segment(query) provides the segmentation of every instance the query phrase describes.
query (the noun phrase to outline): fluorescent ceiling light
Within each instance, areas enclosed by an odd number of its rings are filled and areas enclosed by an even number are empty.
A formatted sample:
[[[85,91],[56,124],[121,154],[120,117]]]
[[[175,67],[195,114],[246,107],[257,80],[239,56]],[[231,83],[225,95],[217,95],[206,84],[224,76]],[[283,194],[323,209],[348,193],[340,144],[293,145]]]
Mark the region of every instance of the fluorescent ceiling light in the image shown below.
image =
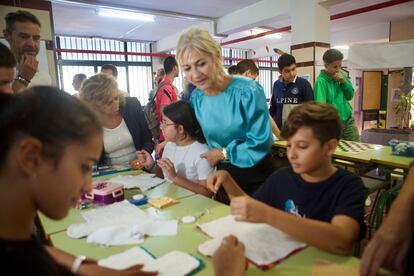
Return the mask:
[[[154,22],[155,16],[153,15],[146,14],[129,11],[113,9],[103,8],[98,8],[96,11],[99,16],[113,17],[114,18],[127,19],[141,21]]]
[[[333,46],[332,48],[340,50],[348,50],[349,49],[349,45],[335,45],[337,46]]]
[[[252,35],[254,35],[259,34],[270,30],[268,29],[261,28],[255,27],[257,28],[250,29],[251,36]]]
[[[270,31],[271,29],[260,28],[258,27],[250,30],[251,35],[255,35]],[[271,34],[267,34],[265,37],[269,38],[273,38],[280,39],[282,37],[282,33],[275,33]]]
[[[265,36],[269,38],[273,38],[280,39],[282,37],[282,33],[275,33],[273,34],[269,34]]]

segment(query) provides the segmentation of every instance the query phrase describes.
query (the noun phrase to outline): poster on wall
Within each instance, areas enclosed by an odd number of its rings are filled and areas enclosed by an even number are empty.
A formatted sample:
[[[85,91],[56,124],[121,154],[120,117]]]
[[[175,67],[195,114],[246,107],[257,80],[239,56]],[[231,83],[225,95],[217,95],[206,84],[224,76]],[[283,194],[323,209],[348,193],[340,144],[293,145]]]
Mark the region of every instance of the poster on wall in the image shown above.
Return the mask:
[[[401,91],[400,88],[393,88],[391,91],[391,98],[392,102],[395,102],[399,100],[400,99],[400,95]]]

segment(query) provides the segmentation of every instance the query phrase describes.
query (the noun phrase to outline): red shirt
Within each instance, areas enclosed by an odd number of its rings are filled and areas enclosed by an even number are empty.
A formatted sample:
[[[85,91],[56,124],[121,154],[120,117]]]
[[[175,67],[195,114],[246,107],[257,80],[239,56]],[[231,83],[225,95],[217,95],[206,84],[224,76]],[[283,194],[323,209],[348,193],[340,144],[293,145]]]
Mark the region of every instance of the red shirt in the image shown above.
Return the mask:
[[[162,82],[166,83],[166,84],[162,86],[156,96],[156,106],[157,118],[160,123],[161,123],[162,119],[161,108],[164,106],[177,101],[177,98],[176,89],[171,79],[166,75],[162,80]],[[160,142],[161,142],[165,139],[161,131],[160,138]]]

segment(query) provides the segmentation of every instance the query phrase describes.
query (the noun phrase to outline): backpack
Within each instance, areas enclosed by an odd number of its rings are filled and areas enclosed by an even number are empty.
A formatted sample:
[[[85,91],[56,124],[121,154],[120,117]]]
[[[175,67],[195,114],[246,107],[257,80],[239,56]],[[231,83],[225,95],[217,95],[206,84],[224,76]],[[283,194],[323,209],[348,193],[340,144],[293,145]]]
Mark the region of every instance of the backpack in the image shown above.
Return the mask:
[[[154,95],[144,108],[143,113],[144,111],[145,118],[147,122],[149,130],[151,131],[152,136],[155,142],[158,138],[159,140],[160,132],[160,123],[159,123],[157,118],[156,97],[158,93],[164,85],[169,84],[165,82],[161,82],[158,86],[156,93]],[[167,91],[163,90],[163,91],[171,100],[171,97]]]

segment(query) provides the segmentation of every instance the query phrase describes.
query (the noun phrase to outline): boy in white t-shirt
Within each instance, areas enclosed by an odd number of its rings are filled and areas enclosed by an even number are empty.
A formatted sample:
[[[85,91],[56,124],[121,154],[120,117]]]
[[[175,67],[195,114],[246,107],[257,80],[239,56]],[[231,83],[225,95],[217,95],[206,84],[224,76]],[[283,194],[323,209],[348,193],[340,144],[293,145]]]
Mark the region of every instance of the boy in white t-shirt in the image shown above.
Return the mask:
[[[156,162],[152,158],[147,151],[137,151],[138,160],[142,164],[144,164],[146,169],[170,180],[176,184],[197,193],[210,197],[213,193],[207,189],[206,182],[209,173],[213,172],[215,167],[211,167],[206,159],[200,157],[201,154],[209,151],[208,147],[205,143],[205,139],[200,126],[197,121],[193,110],[187,102],[183,101],[179,101],[163,107],[163,119],[160,126],[167,143],[165,146],[162,158]]]

